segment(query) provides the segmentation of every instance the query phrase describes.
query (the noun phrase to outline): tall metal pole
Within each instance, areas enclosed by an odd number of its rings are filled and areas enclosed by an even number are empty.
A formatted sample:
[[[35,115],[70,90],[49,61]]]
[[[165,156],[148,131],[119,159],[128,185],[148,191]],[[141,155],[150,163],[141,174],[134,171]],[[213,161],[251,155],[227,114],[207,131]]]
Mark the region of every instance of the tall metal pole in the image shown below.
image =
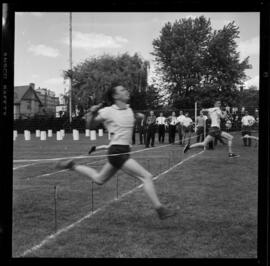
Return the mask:
[[[69,38],[70,42],[69,51],[70,70],[70,83],[69,104],[69,121],[71,124],[72,118],[72,12],[70,12],[69,21]]]
[[[196,123],[197,115],[197,102],[195,102],[195,121]]]
[[[194,115],[195,128],[196,130],[196,126],[197,114],[197,102],[195,102],[195,117]]]

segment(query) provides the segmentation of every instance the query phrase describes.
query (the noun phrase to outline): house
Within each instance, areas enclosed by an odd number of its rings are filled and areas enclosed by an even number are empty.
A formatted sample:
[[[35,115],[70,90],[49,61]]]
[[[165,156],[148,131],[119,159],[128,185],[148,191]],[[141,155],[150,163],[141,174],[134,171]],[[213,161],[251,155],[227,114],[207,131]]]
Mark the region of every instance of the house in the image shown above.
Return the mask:
[[[48,89],[43,88],[39,88],[35,90],[38,96],[41,101],[45,111],[46,111],[46,113],[56,114],[56,106],[60,105],[59,104],[59,98],[57,97],[55,97],[55,93],[52,91]]]
[[[35,90],[35,84],[31,83],[29,85],[23,86],[16,86],[14,89],[14,119],[16,119],[20,118],[25,119],[31,117],[33,117],[35,114],[42,113],[43,109],[43,107],[42,103],[37,94]]]

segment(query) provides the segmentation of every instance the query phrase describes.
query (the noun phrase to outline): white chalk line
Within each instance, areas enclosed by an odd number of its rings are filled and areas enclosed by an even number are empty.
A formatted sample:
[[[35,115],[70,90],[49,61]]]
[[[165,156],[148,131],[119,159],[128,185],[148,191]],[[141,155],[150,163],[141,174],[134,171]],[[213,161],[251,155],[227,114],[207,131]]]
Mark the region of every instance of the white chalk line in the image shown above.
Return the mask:
[[[30,164],[22,165],[15,167],[13,167],[13,170],[16,170],[30,166],[36,165],[40,163],[32,163]]]
[[[20,162],[25,162],[48,161],[53,161],[69,159],[76,159],[93,158],[104,158],[104,157],[120,155],[121,154],[107,155],[109,154],[104,154],[102,155],[98,155],[88,156],[90,155],[85,156],[85,155],[80,156],[76,156],[64,157],[58,158],[40,159],[31,159],[19,160],[15,160],[13,161],[17,163]],[[149,148],[137,150],[135,151],[129,152],[129,154],[132,154],[144,151],[148,151],[154,149],[156,149],[164,147],[171,145],[170,143],[169,145],[165,145],[156,147]],[[122,153],[122,155],[124,154],[128,154],[126,153]]]
[[[26,167],[39,164],[44,163],[44,162],[42,160],[46,160],[49,160],[47,159],[43,159],[41,160],[41,161],[38,161],[30,164],[22,165],[21,165],[17,167],[13,167],[13,170],[15,170]],[[13,163],[19,163],[22,161],[14,160]],[[103,151],[98,151],[95,153],[100,153]],[[76,157],[66,157],[69,158],[78,158]],[[50,160],[55,160],[55,158],[51,158]],[[27,160],[23,162],[31,161],[32,160]],[[88,158],[92,158],[93,157],[87,156]],[[80,155],[83,156],[85,155]]]
[[[28,249],[22,253],[19,257],[23,257],[30,253],[31,253],[39,249],[50,241],[55,239],[58,236],[63,233],[68,231],[85,220],[89,218],[93,215],[103,210],[112,203],[118,201],[122,199],[126,196],[132,193],[143,186],[143,184],[140,184],[140,185],[131,190],[127,192],[122,194],[119,198],[115,198],[108,202],[108,203],[92,212],[89,213],[77,221],[59,230],[54,234],[52,234],[48,236],[38,244],[29,249]],[[181,161],[160,174],[153,178],[153,180],[155,180],[171,171],[172,170],[190,159],[204,152],[204,150],[200,152],[192,155]]]
[[[24,162],[41,162],[62,160],[69,159],[75,159],[94,158],[100,158],[104,157],[121,155],[126,154],[132,154],[144,151],[150,151],[150,150],[162,148],[167,147],[173,145],[171,144],[166,144],[168,145],[163,145],[155,147],[148,148],[136,150],[137,151],[133,151],[126,153],[116,154],[110,155],[106,154],[100,155],[90,155],[73,156],[56,158],[34,159],[26,159],[16,160],[12,161],[15,163]],[[197,136],[194,136],[189,139],[197,138]],[[186,139],[183,140],[187,140],[187,137]]]

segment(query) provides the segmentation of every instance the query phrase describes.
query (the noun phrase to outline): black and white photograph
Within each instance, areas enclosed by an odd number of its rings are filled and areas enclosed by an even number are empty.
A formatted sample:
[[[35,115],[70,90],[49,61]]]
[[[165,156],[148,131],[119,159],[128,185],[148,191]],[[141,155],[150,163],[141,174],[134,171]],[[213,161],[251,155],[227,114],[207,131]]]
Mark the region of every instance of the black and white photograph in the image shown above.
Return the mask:
[[[266,89],[262,80],[262,13],[259,9],[231,11],[183,10],[177,6],[176,10],[164,11],[96,10],[13,10],[13,48],[8,48],[13,60],[11,88],[3,83],[2,104],[5,99],[5,90],[12,90],[6,95],[12,95],[9,117],[13,138],[11,146],[11,211],[10,238],[11,258],[109,258],[223,259],[257,260],[263,254],[260,229],[264,230],[265,203],[260,204],[265,197],[266,171],[262,166],[267,160],[267,149],[258,142],[268,123],[263,96]],[[7,13],[9,4],[2,4],[2,38]],[[5,48],[2,47],[2,67],[5,63]],[[269,145],[268,136],[264,143]]]

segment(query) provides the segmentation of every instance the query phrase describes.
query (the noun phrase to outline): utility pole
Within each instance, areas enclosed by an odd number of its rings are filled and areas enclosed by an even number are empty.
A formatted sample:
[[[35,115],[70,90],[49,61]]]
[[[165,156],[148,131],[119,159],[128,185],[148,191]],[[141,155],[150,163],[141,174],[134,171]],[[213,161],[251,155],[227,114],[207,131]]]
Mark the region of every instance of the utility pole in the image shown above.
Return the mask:
[[[72,118],[72,74],[73,76],[72,71],[72,12],[70,12],[69,21],[69,41],[70,39],[69,46],[69,52],[70,70],[70,83],[69,104],[69,121],[71,124]]]

